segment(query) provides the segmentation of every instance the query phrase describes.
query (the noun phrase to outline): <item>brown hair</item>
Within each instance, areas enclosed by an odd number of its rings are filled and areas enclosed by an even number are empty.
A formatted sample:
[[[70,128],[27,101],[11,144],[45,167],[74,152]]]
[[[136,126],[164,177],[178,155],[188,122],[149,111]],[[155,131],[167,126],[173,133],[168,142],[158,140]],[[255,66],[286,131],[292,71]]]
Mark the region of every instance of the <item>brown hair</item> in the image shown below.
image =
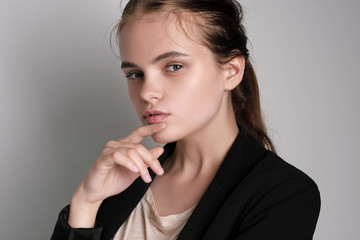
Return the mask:
[[[137,0],[130,0],[124,9],[121,21],[115,27],[117,42],[121,30],[125,24],[135,18],[145,14],[161,12],[172,13],[180,20],[186,15],[182,13],[189,13],[195,17],[192,22],[197,24],[199,27],[202,44],[206,45],[214,54],[219,64],[224,64],[237,57],[244,57],[245,61],[245,69],[242,81],[231,93],[231,99],[237,123],[245,128],[251,135],[255,137],[260,144],[275,152],[275,148],[268,136],[262,117],[257,79],[254,69],[249,59],[249,52],[247,48],[248,39],[246,35],[245,29],[242,23],[243,13],[241,5],[235,0]],[[196,17],[200,17],[200,21],[196,21]]]

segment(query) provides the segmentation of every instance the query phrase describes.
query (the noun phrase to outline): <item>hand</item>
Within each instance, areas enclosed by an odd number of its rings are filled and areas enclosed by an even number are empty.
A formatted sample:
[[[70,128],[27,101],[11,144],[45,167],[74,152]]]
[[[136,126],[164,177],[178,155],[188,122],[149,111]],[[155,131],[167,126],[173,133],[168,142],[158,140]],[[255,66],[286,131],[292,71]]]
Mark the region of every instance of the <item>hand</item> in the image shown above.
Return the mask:
[[[116,141],[109,141],[95,163],[90,169],[80,184],[73,196],[70,211],[68,223],[73,227],[79,228],[92,227],[94,223],[97,211],[104,199],[122,192],[127,188],[140,176],[147,183],[151,182],[151,178],[147,168],[150,167],[157,175],[161,175],[165,172],[157,159],[164,151],[163,147],[157,146],[148,150],[140,143],[144,138],[160,131],[166,126],[162,123],[160,124],[154,124],[143,126],[137,128],[127,136]]]

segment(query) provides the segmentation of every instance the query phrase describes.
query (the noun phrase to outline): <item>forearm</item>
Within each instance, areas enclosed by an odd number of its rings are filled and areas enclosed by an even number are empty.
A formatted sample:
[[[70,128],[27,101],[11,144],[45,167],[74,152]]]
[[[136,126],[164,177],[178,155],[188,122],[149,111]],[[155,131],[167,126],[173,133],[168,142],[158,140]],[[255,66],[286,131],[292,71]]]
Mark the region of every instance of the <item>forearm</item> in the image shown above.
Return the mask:
[[[101,202],[91,203],[87,203],[83,201],[81,201],[76,192],[72,198],[72,200],[70,206],[69,216],[68,223],[72,228],[93,228],[95,224],[97,212],[101,204]]]

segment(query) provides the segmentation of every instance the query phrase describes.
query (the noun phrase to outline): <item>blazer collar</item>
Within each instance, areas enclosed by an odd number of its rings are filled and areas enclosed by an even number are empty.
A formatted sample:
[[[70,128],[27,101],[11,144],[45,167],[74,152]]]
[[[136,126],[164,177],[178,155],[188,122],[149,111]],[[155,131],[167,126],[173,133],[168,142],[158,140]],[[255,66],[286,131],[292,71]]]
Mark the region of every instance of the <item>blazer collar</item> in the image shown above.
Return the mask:
[[[211,183],[184,227],[179,236],[178,239],[184,239],[188,240],[195,239],[202,239],[202,237],[211,224],[212,221],[215,217],[227,197],[255,166],[267,153],[267,150],[260,145],[244,128],[239,127],[239,133],[226,156],[215,177]]]
[[[213,180],[194,210],[188,221],[179,235],[178,239],[201,239],[208,228],[225,199],[258,162],[264,157],[267,152],[244,128],[239,127],[239,132],[231,147]],[[103,223],[103,231],[101,239],[108,239],[113,237],[119,228],[131,213],[147,190],[150,184],[144,183],[139,177],[131,186],[122,193],[109,198],[104,201],[98,213],[98,220]],[[175,148],[176,142],[164,145],[164,153],[160,156],[159,160],[161,164],[168,158]],[[155,173],[148,169],[152,178],[156,177]]]
[[[248,132],[248,131],[241,127],[239,127],[239,132],[228,152],[225,157],[220,167],[215,176],[214,180],[216,180],[226,195],[227,194],[232,191],[238,184],[263,157],[267,154],[267,150],[256,141]],[[165,145],[164,152],[159,159],[161,165],[168,158],[175,148],[177,142],[173,142]],[[152,177],[156,177],[156,174],[151,171]]]
[[[256,141],[245,129],[240,127],[239,129],[239,133],[226,156],[215,177],[215,181],[216,179],[222,187],[225,193],[226,194],[230,193],[237,186],[241,180],[243,180],[253,167],[267,154],[267,150]]]

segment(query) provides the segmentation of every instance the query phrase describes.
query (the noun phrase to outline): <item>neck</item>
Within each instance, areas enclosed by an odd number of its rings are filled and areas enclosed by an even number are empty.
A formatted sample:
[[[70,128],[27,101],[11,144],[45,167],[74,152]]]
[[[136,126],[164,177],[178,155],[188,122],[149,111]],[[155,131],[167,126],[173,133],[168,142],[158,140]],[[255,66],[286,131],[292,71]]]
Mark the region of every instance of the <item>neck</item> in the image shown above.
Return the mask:
[[[201,129],[194,133],[192,135],[178,141],[175,148],[170,164],[167,168],[168,171],[179,173],[186,173],[186,175],[195,177],[199,175],[203,172],[211,172],[215,173],[221,164],[238,134],[238,127],[232,110],[227,112],[227,114],[221,114],[215,117],[211,122]]]

